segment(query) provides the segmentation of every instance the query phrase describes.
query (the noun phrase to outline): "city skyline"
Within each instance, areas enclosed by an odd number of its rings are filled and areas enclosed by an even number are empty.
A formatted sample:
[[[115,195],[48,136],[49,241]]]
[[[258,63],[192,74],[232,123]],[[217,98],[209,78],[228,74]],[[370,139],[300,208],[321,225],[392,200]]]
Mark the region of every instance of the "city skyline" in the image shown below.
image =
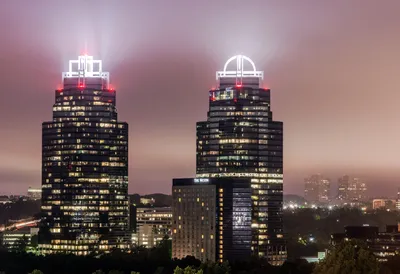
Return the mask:
[[[246,22],[233,20],[227,28],[225,19],[213,15],[223,14],[225,5],[204,1],[195,9],[189,9],[183,1],[180,8],[169,7],[160,1],[156,10],[152,4],[130,5],[131,9],[102,2],[91,8],[92,1],[66,5],[61,9],[53,3],[43,7],[21,1],[9,1],[9,9],[0,11],[0,22],[10,27],[0,31],[4,42],[0,50],[0,68],[2,83],[2,111],[7,114],[0,117],[2,153],[0,157],[0,193],[25,193],[29,186],[40,187],[40,159],[41,155],[40,124],[51,115],[52,91],[60,85],[59,71],[65,71],[68,60],[85,51],[103,60],[104,65],[112,74],[111,83],[118,91],[118,111],[130,125],[130,193],[170,192],[170,179],[176,177],[193,176],[195,164],[195,122],[202,119],[208,103],[208,90],[217,84],[212,75],[228,57],[237,54],[247,54],[265,74],[264,85],[272,90],[273,110],[276,119],[284,122],[285,193],[303,193],[303,176],[319,172],[335,180],[345,174],[364,178],[376,195],[389,194],[398,187],[400,176],[396,170],[398,149],[396,143],[400,136],[400,131],[393,130],[393,121],[400,117],[396,103],[399,98],[397,74],[400,69],[400,39],[395,28],[400,22],[396,12],[400,6],[399,1],[386,1],[385,5],[375,6],[373,1],[322,3],[315,1],[279,3],[256,1],[247,6],[233,3],[230,12],[233,16],[253,14]],[[73,12],[83,20],[78,22],[67,16]],[[80,16],[89,6],[94,13]],[[187,10],[183,15],[179,9]],[[76,10],[76,5],[84,8]]]

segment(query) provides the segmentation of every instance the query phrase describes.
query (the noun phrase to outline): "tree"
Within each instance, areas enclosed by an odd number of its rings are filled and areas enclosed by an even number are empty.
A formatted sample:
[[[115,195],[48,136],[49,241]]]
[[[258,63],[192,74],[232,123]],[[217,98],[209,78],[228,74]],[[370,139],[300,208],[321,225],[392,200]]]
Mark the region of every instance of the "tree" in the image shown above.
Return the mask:
[[[226,261],[223,263],[222,264],[210,262],[209,261],[202,264],[201,264],[200,268],[204,273],[205,274],[227,274],[231,273],[231,268],[228,262],[229,261]]]
[[[43,272],[37,269],[33,270],[30,274],[43,274]]]
[[[33,235],[31,238],[31,245],[33,248],[37,248],[38,246],[38,235]]]
[[[91,274],[106,274],[101,270],[96,270],[96,271]]]
[[[362,242],[356,241],[351,241],[349,242],[344,242],[340,244],[329,253],[324,260],[319,263],[314,269],[313,274],[379,274],[379,266],[377,261],[375,257]]]
[[[203,274],[203,270],[197,270],[196,268],[189,266],[187,266],[187,267],[183,269],[177,266],[174,271],[174,274]]]
[[[13,246],[15,251],[20,252],[20,253],[25,252],[29,244],[29,240],[26,235],[23,235],[22,237],[15,242],[14,246]]]
[[[107,273],[110,274],[125,274],[121,271],[117,270],[111,270]]]

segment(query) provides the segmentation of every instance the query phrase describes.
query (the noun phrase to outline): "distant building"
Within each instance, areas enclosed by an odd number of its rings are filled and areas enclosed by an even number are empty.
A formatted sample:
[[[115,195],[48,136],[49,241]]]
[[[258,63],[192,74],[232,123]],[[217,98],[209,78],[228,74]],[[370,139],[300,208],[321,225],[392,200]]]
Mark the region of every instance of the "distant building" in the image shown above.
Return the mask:
[[[345,233],[336,233],[331,235],[331,244],[334,246],[338,244],[343,241],[356,240],[361,240],[365,242],[370,250],[372,251],[379,261],[387,261],[389,257],[394,256],[400,253],[400,225],[386,225],[386,232],[379,232],[378,227],[365,225],[366,226],[345,226]]]
[[[373,199],[372,204],[372,208],[375,209],[394,209],[396,204],[396,200],[382,199]]]
[[[350,201],[365,201],[367,198],[366,194],[367,190],[367,188],[366,184],[362,179],[358,178],[354,178],[350,181],[348,190],[349,196]]]
[[[400,210],[400,188],[399,188],[397,193],[396,208],[398,210]]]
[[[349,181],[350,180],[348,175],[345,175],[338,179],[338,190],[337,197],[338,199],[343,201],[347,201],[348,197],[348,193]]]
[[[324,178],[323,175],[319,174],[315,174],[304,180],[305,184],[304,196],[306,200],[310,202],[321,203],[325,203],[329,201],[330,197],[330,183],[329,179]]]
[[[155,204],[155,200],[156,199],[152,198],[141,197],[140,199],[140,203],[144,205],[151,205],[151,206]]]
[[[33,188],[29,187],[28,190],[28,191],[27,195],[29,199],[34,200],[40,200],[42,195],[42,189],[40,188]]]
[[[367,192],[367,186],[365,182],[361,179],[359,178],[352,178],[347,175],[342,176],[344,177],[339,178],[338,183],[338,199],[343,201],[350,202],[358,202],[365,201],[367,198],[366,194]]]
[[[8,231],[4,231],[2,234],[2,242],[3,246],[10,250],[15,249],[19,241],[21,241],[25,236],[25,239],[28,245],[32,244],[31,243],[32,236],[37,235],[39,230],[39,228],[35,227],[26,227],[18,230]]]
[[[170,207],[152,207],[150,208],[137,208],[136,211],[136,233],[134,233],[132,241],[138,246],[144,246],[147,248],[152,248],[156,246],[165,238],[165,236],[171,237],[172,215],[172,211]]]
[[[0,196],[0,204],[3,204],[12,203],[11,199],[7,196]]]
[[[315,256],[309,256],[301,257],[301,259],[305,259],[308,263],[317,263],[324,259],[325,259],[327,252],[325,251],[323,252],[319,252],[318,251],[317,256],[313,257]]]

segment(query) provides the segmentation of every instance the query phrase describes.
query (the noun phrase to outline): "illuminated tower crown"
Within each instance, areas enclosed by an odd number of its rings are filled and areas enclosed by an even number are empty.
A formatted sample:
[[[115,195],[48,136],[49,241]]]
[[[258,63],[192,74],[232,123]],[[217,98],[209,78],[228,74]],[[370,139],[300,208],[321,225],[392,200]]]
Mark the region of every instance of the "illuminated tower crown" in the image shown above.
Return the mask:
[[[84,55],[78,56],[78,60],[69,60],[69,72],[62,72],[62,84],[71,84],[71,81],[66,79],[71,79],[77,80],[77,86],[85,86],[86,83],[91,84],[101,84],[102,88],[109,89],[109,72],[102,72],[102,60],[94,60],[92,56]]]
[[[254,63],[249,57],[242,55],[236,55],[227,60],[227,62],[225,63],[223,71],[216,71],[216,79],[223,85],[229,83],[238,85],[242,85],[249,81],[244,80],[243,78],[249,78],[250,82],[254,82],[255,81],[259,82],[263,77],[263,71],[257,71]],[[236,59],[236,70],[228,70],[228,65]],[[245,60],[250,63],[252,70],[244,70],[244,62]],[[225,78],[231,78],[229,79],[223,79]]]

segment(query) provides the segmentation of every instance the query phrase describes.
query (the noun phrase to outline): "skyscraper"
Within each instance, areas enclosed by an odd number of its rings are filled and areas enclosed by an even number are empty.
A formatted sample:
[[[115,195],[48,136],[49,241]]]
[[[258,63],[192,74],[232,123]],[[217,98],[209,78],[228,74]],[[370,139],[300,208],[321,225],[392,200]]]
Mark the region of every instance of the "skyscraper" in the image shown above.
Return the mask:
[[[338,199],[343,200],[349,202],[355,202],[364,201],[367,197],[366,198],[367,186],[366,184],[362,179],[358,178],[351,178],[347,175],[345,175],[338,179]]]
[[[228,180],[237,185],[244,189],[246,179],[251,190],[248,194],[250,200],[251,208],[249,224],[251,233],[250,242],[248,246],[252,254],[262,257],[266,257],[273,264],[282,264],[286,257],[286,248],[283,236],[282,210],[283,176],[283,124],[273,120],[270,104],[270,90],[260,87],[263,76],[263,72],[256,70],[254,62],[246,56],[237,55],[227,61],[222,71],[217,72],[218,88],[209,91],[209,103],[208,120],[197,123],[197,140],[196,177],[200,180],[209,181],[219,189],[221,179],[225,188]],[[229,212],[227,216],[216,213],[219,221],[227,217],[238,222],[231,221],[230,225],[246,224],[246,211]],[[235,230],[231,231],[229,239],[223,236],[217,239],[219,244],[223,245],[226,240],[232,241]],[[217,236],[226,230],[227,224],[216,224]],[[245,191],[235,195],[236,187],[230,193],[235,197],[242,196],[243,201],[247,199]],[[233,242],[231,244],[232,253],[238,245],[243,250],[245,243]],[[217,260],[225,260],[224,251],[219,250],[216,255]],[[218,205],[225,209],[223,202],[224,197],[216,196]],[[227,70],[231,62],[236,63],[236,70]],[[173,237],[173,241],[179,241],[185,244],[185,239]],[[248,61],[249,71],[244,68],[244,61]],[[180,199],[179,195],[173,191],[173,198]],[[179,188],[178,181],[173,187]]]
[[[329,201],[330,197],[330,183],[329,179],[324,178],[321,174],[315,174],[305,179],[305,193],[304,193],[306,201],[312,202],[325,203]]]
[[[102,62],[90,56],[85,55],[69,62],[69,71],[62,74],[63,88],[55,91],[55,103],[53,107],[53,120],[42,124],[42,217],[40,225],[39,242],[44,253],[59,252],[68,252],[83,256],[91,252],[106,251],[116,247],[122,248],[126,247],[129,236],[127,232],[128,222],[128,124],[117,120],[116,99],[116,91],[109,87],[109,72],[102,72]]]
[[[345,175],[340,178],[339,177],[338,184],[338,189],[337,198],[340,200],[347,200],[348,198],[348,192],[349,182],[350,180],[348,175]]]
[[[349,200],[354,202],[365,201],[367,197],[366,194],[367,190],[367,186],[365,182],[360,178],[351,178],[353,179],[349,181],[348,194],[348,196]]]

